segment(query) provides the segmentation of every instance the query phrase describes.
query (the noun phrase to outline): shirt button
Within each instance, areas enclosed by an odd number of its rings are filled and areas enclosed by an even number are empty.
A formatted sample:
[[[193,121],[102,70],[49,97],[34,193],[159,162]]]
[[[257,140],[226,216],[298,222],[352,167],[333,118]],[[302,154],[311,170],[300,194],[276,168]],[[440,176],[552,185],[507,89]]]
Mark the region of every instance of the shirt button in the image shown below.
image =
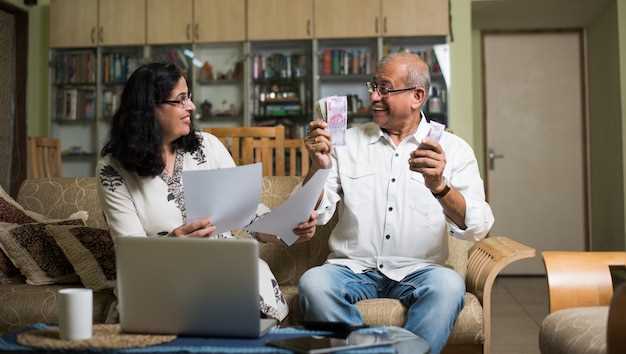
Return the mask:
[[[395,156],[398,157],[399,155],[399,153],[395,153]]]
[[[391,236],[388,234],[384,237],[388,240],[389,240]]]
[[[383,268],[383,264],[380,264],[379,267],[379,269],[382,269]]]
[[[394,179],[393,177],[391,180],[392,183],[396,181],[395,177]]]
[[[393,207],[389,207],[388,210],[391,211],[393,210]]]

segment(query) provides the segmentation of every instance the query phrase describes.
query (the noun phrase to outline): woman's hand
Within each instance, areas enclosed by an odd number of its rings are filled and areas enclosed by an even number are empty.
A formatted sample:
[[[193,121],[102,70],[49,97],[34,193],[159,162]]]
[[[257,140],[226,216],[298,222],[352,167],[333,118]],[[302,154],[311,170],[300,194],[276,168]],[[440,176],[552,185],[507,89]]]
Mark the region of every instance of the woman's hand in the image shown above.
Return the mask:
[[[175,237],[210,237],[216,229],[209,218],[204,218],[191,223],[185,224],[175,229],[170,233]]]
[[[317,218],[317,212],[314,210],[311,214],[309,219],[305,222],[301,223],[293,230],[295,234],[299,237],[296,243],[306,242],[312,239],[314,235],[316,230]]]

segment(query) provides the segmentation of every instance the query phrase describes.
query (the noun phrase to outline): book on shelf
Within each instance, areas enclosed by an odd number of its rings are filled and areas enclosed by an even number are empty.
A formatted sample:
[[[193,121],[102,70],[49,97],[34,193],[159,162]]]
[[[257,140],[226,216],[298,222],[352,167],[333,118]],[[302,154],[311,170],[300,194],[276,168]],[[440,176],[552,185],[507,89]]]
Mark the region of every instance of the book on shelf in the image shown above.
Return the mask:
[[[103,67],[102,74],[103,81],[106,83],[111,83],[124,82],[139,65],[139,59],[131,56],[120,53],[111,53],[103,55],[102,60]]]
[[[322,53],[320,57],[320,71],[321,75],[359,75],[370,74],[372,69],[372,58],[369,50],[359,49],[335,49],[327,48],[322,50]]]
[[[95,84],[96,80],[96,59],[94,51],[86,51],[84,52],[57,53],[54,60],[55,72],[55,83],[60,84]]]
[[[56,120],[91,120],[95,118],[95,105],[96,99],[94,90],[74,89],[62,89],[57,92],[56,111]]]

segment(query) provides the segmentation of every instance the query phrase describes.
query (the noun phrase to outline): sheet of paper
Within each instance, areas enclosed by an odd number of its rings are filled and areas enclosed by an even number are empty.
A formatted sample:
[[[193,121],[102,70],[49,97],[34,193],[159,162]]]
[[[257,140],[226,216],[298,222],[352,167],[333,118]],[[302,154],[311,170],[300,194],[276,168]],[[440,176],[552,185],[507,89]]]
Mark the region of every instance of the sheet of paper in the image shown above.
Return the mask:
[[[241,228],[249,223],[256,215],[257,206],[260,200],[262,184],[262,163],[256,163],[232,168],[205,170],[197,170],[183,171],[184,198],[187,211],[187,223],[192,222],[201,218],[210,217],[218,233],[229,231],[236,228]]]
[[[330,169],[318,170],[309,181],[292,195],[289,199],[269,213],[262,216],[247,227],[249,231],[271,234],[279,236],[287,245],[292,245],[299,237],[292,231],[299,223],[307,221],[316,204],[320,194],[322,191]]]

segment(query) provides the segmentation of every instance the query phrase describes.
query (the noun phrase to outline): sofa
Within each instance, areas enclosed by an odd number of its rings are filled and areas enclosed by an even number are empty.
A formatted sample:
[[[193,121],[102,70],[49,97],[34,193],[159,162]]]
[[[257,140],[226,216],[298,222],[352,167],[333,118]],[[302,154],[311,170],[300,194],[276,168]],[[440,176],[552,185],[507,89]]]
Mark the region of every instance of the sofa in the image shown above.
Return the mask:
[[[448,266],[454,269],[465,278],[466,284],[465,303],[444,353],[491,353],[491,298],[494,281],[499,272],[509,264],[517,260],[534,257],[535,250],[508,238],[491,236],[477,243],[450,238]],[[92,177],[27,179],[19,190],[17,201],[25,208],[53,218],[64,218],[80,209],[89,212],[88,226],[106,229],[106,223],[99,205],[96,187],[97,180]],[[260,256],[267,262],[274,273],[289,303],[290,313],[281,325],[295,325],[303,317],[298,307],[297,284],[300,276],[308,269],[324,262],[329,252],[328,237],[336,222],[336,216],[326,225],[319,227],[312,241],[287,247],[277,245],[263,244],[260,248]],[[56,323],[54,305],[57,289],[73,285],[47,285],[37,286],[25,284],[21,278],[13,279],[0,285],[0,332],[6,332],[34,322]],[[372,299],[357,303],[366,323],[373,324],[403,326],[407,310],[395,299]],[[293,188],[301,181],[301,177],[271,177],[264,177],[262,201],[270,207],[275,207],[288,197]],[[111,289],[94,292],[94,322],[115,322],[115,297]]]
[[[549,315],[543,320],[540,330],[539,342],[541,354],[626,354],[626,283],[618,288],[613,284],[613,279],[609,266],[626,265],[626,252],[589,252],[545,251],[543,257],[548,281],[549,303]]]

